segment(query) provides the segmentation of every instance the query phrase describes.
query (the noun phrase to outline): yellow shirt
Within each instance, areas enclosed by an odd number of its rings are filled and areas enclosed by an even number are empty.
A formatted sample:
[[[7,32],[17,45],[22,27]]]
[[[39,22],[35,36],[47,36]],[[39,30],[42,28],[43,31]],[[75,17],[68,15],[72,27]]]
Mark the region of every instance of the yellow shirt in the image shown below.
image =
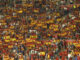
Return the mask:
[[[10,58],[10,60],[14,60],[14,58]]]
[[[19,60],[25,60],[22,58],[24,57],[20,55],[19,58]]]
[[[3,55],[3,60],[9,60],[9,56],[7,55]]]

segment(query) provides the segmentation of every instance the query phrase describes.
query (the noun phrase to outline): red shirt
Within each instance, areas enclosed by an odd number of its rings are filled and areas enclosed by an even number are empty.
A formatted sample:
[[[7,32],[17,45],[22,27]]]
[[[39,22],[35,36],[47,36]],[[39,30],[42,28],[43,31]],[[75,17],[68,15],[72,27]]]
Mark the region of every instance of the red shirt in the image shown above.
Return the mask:
[[[6,50],[3,50],[3,53],[6,53]]]
[[[53,56],[53,52],[52,53],[51,51],[50,56]]]
[[[62,56],[62,60],[65,60],[65,56]]]
[[[56,59],[57,60],[59,60],[58,56]]]
[[[78,56],[78,60],[80,60],[80,56]]]
[[[62,52],[60,52],[59,55],[62,56]]]
[[[72,58],[68,59],[71,60],[72,60]]]

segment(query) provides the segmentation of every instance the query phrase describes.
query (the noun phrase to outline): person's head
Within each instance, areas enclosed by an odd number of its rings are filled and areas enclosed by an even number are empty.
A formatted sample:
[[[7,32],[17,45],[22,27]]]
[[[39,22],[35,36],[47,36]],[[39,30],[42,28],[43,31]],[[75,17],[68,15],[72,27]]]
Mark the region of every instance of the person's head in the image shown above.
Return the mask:
[[[17,46],[17,43],[14,44]]]
[[[79,55],[80,57],[80,52]]]
[[[19,53],[19,57],[20,56],[23,54]]]

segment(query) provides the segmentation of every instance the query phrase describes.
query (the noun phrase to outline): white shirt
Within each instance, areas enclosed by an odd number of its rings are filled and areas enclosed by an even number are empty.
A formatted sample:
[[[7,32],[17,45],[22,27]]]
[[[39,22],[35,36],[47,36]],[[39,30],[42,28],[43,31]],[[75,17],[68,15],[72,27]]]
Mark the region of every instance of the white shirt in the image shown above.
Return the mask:
[[[72,57],[71,56],[71,54],[68,54],[68,58]]]

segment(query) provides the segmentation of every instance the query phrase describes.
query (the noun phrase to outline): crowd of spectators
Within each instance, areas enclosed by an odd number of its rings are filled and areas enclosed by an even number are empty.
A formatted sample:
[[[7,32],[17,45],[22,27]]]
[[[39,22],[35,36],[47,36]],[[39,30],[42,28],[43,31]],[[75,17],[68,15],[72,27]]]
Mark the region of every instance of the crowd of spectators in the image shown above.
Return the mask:
[[[80,1],[72,0],[25,0],[27,1],[23,4],[22,2],[24,1],[18,1],[12,0],[12,3],[11,1],[7,1],[1,0],[0,3],[0,36],[0,60],[2,59],[7,60],[16,60],[20,59],[25,60],[34,60],[38,59],[39,60],[49,60],[47,59],[56,60],[54,59],[58,60],[62,59],[63,60],[67,59],[70,60],[79,60],[80,58],[80,54],[78,53],[73,53],[76,51],[80,52],[79,51],[79,49],[77,50],[77,47],[72,43],[67,43],[67,40],[73,40],[79,43],[80,37],[80,7],[79,3]]]

